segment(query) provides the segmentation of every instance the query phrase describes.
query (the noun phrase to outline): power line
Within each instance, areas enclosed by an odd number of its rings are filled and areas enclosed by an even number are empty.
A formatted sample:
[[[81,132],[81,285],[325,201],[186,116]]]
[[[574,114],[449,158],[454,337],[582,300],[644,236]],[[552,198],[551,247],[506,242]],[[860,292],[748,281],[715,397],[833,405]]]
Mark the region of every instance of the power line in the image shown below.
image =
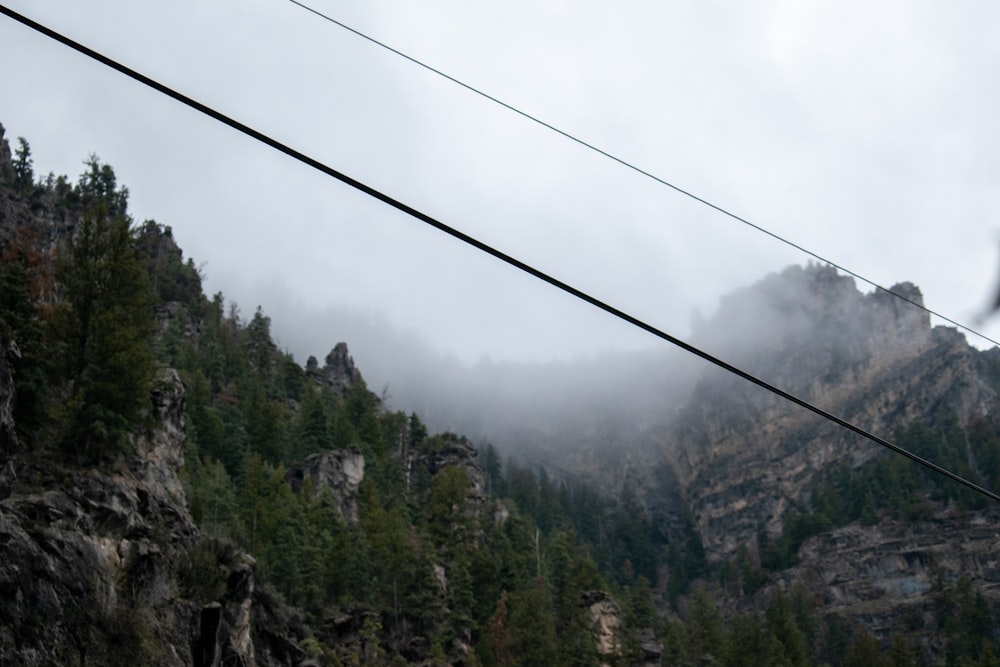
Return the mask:
[[[288,156],[313,168],[477,249],[613,316],[647,332],[807,410],[975,491],[999,502],[999,495],[819,407],[741,369],[539,270],[370,186],[363,183],[281,142],[116,61],[0,4],[0,13],[105,65]]]
[[[879,284],[790,240],[641,168],[634,164],[491,95],[358,30],[297,0],[288,0],[293,4],[363,39],[388,51],[469,91],[596,153],[706,206],[728,217],[752,228],[776,240],[861,281],[877,290],[884,292],[944,321],[995,345],[1000,347],[1000,342],[972,328],[931,309],[923,304]]]

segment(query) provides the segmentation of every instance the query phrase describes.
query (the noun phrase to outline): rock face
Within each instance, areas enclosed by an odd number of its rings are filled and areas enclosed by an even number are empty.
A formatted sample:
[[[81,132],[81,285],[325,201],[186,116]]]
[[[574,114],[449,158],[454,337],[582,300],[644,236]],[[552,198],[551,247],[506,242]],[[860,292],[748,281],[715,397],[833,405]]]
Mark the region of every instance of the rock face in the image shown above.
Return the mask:
[[[611,659],[618,652],[621,641],[622,611],[618,604],[604,592],[597,592],[587,595],[584,601],[588,608],[588,613],[591,625],[594,630],[598,653],[603,657]]]
[[[12,362],[18,355],[17,345],[12,341],[7,341],[0,334],[0,454],[10,454],[17,450],[17,440],[13,416],[13,407],[15,395],[12,373]]]
[[[605,661],[601,665],[610,665],[615,663],[625,639],[622,635],[623,624],[621,607],[605,591],[593,591],[585,594],[583,601],[587,608],[590,622],[597,645],[597,652]],[[639,629],[635,638],[638,650],[635,661],[629,663],[635,667],[659,667],[662,661],[663,645],[656,638],[653,628]]]
[[[930,327],[927,314],[883,293],[861,294],[851,281],[829,267],[794,267],[726,300],[705,344],[757,376],[875,434],[892,439],[895,430],[945,409],[965,419],[988,414],[998,406],[997,394],[983,379],[981,356],[953,329]],[[713,369],[703,377],[658,448],[659,463],[649,468],[650,503],[667,518],[680,501],[692,515],[711,558],[722,560],[753,540],[761,525],[773,534],[779,533],[786,513],[807,500],[805,495],[817,473],[833,463],[858,465],[884,452],[882,448],[743,380]],[[892,289],[919,303],[919,290],[905,283]],[[720,331],[742,332],[735,340],[722,339]]]
[[[232,551],[223,558],[201,539],[186,507],[183,489],[176,475],[184,439],[184,390],[175,371],[165,368],[157,378],[152,399],[153,428],[134,437],[134,453],[102,468],[64,469],[26,454],[9,462],[16,474],[1,474],[0,505],[0,664],[37,665],[69,664],[246,665],[285,664],[271,658],[295,653],[294,642],[280,639],[280,631],[266,641],[254,629],[253,560]],[[207,561],[200,568],[192,559],[196,553],[207,553]],[[211,586],[199,585],[200,578],[215,582]]]
[[[11,241],[19,237],[31,237],[33,246],[48,252],[55,248],[57,240],[71,235],[76,226],[77,216],[66,207],[59,205],[55,193],[42,189],[34,188],[25,196],[13,196],[16,192],[14,185],[14,170],[11,152],[7,140],[4,127],[0,124],[0,246],[4,246]]]
[[[446,467],[453,466],[461,469],[469,482],[466,500],[466,510],[471,515],[478,516],[481,509],[487,498],[486,485],[486,474],[479,462],[477,449],[465,439],[446,433],[440,446],[430,450],[409,450],[405,458],[405,476],[409,487],[411,476],[416,469],[425,468],[431,476]]]
[[[361,380],[361,375],[355,366],[353,359],[349,354],[347,344],[339,341],[326,357],[324,367],[319,373],[319,377],[341,397],[346,396],[351,387],[357,382]],[[316,371],[315,364],[307,365],[307,371]]]
[[[153,437],[137,436],[136,455],[109,470],[52,470],[35,461],[22,462],[15,485],[0,504],[0,589],[4,590],[0,607],[0,662],[25,665],[102,663],[118,664],[112,650],[130,650],[145,658],[171,664],[187,664],[183,652],[188,643],[191,609],[175,600],[180,597],[171,557],[196,537],[196,528],[175,494],[184,495],[168,462],[179,460],[183,422],[161,422]],[[159,419],[176,420],[183,410],[183,391],[175,374],[159,378],[162,393],[157,412]],[[173,484],[164,485],[155,479],[173,475]],[[134,597],[141,589],[144,599],[140,610]]]
[[[344,521],[351,524],[356,524],[358,520],[358,490],[364,478],[365,460],[363,455],[345,450],[334,450],[313,454],[288,469],[285,479],[297,494],[308,479],[315,489],[329,489]]]
[[[804,585],[807,590],[822,592],[821,602],[824,613],[863,619],[866,626],[877,638],[888,638],[906,625],[934,628],[935,587],[954,582],[960,576],[970,577],[987,599],[1000,600],[1000,512],[994,511],[963,516],[951,507],[933,517],[928,523],[918,526],[885,518],[874,526],[850,525],[808,540],[800,550],[801,563],[780,574],[773,586],[786,589],[796,584]],[[768,594],[768,590],[758,594],[762,598]]]
[[[827,267],[793,267],[725,300],[715,320],[706,324],[695,341],[710,352],[831,413],[891,442],[899,429],[955,415],[960,429],[983,421],[996,425],[1000,404],[995,385],[1000,351],[976,351],[956,329],[931,326],[927,313],[882,292],[860,293],[851,281]],[[651,513],[657,530],[673,539],[681,536],[684,520],[694,523],[710,567],[731,563],[741,553],[757,559],[761,533],[777,540],[790,514],[810,511],[810,490],[828,466],[841,464],[854,469],[880,456],[894,456],[881,447],[741,379],[713,368],[706,370],[688,398],[651,445],[632,449],[622,460]],[[807,540],[798,551],[798,565],[771,574],[770,583],[753,595],[726,603],[738,608],[763,607],[773,591],[798,584],[815,593],[822,612],[861,622],[880,639],[918,622],[930,632],[934,619],[935,591],[968,575],[993,605],[1000,605],[1000,509],[991,504],[984,510],[963,512],[938,506],[933,516],[916,523],[883,518],[871,526],[852,524]],[[892,290],[919,304],[920,290],[905,282]],[[720,597],[740,594],[716,590]]]

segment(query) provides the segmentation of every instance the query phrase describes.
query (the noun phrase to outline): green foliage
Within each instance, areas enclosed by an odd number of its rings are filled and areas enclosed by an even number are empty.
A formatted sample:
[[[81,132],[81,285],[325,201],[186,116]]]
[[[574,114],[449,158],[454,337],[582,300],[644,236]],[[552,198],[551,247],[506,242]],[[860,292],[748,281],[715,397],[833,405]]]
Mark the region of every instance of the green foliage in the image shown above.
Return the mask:
[[[66,430],[63,440],[74,453],[86,460],[121,451],[147,404],[154,369],[151,345],[153,313],[145,268],[137,256],[134,236],[124,209],[127,192],[114,190],[114,171],[93,161],[91,165],[92,172],[81,177],[80,190],[86,192],[90,207],[85,211],[70,245],[56,263],[55,274],[62,300],[52,320],[51,334],[54,346],[65,360],[60,377],[73,388],[62,415]]]
[[[831,521],[823,514],[808,514],[789,513],[785,520],[780,538],[773,542],[767,539],[766,531],[760,530],[759,540],[761,555],[761,564],[766,568],[772,570],[783,570],[798,563],[798,551],[804,541],[810,537],[823,533],[832,527]]]
[[[327,407],[318,388],[310,387],[304,390],[302,394],[303,398],[301,409],[301,416],[296,427],[292,445],[292,458],[300,459],[317,452],[331,449],[333,444]]]
[[[950,501],[965,509],[983,508],[984,499],[966,488],[948,480],[901,456],[886,454],[857,469],[842,464],[826,468],[811,492],[811,511],[787,514],[779,539],[771,540],[762,530],[758,537],[761,565],[769,571],[780,571],[798,563],[798,550],[806,539],[855,521],[870,526],[886,515],[902,521],[925,521],[931,518],[936,508]],[[899,446],[978,483],[993,481],[1000,484],[1000,430],[986,418],[973,419],[963,426],[952,412],[936,415],[929,425],[915,423],[897,432],[895,440]],[[744,573],[756,584],[751,570]]]
[[[513,658],[512,664],[518,666],[555,665],[558,661],[558,646],[549,588],[544,578],[538,578],[534,585],[511,594],[509,599],[508,642],[505,648]]]
[[[796,667],[805,667],[812,663],[806,636],[794,615],[789,601],[780,591],[776,591],[772,596],[766,612],[767,625],[769,630],[780,643],[780,649],[776,646],[773,655],[779,659],[781,663]]]
[[[936,592],[936,610],[939,624],[947,643],[945,653],[947,664],[975,664],[980,661],[988,649],[992,657],[993,649],[997,647],[995,628],[997,619],[981,591],[976,589],[968,577],[963,576],[951,587],[944,587]]]
[[[61,429],[50,430],[78,462],[101,462],[122,452],[147,408],[154,359],[177,368],[186,388],[187,441],[183,477],[192,516],[202,530],[180,559],[179,595],[197,606],[224,596],[224,574],[235,549],[250,551],[256,562],[261,591],[274,589],[320,631],[345,609],[364,618],[357,664],[405,660],[400,653],[418,635],[428,640],[422,658],[436,663],[599,665],[586,600],[593,591],[608,590],[601,568],[627,583],[629,626],[653,623],[650,585],[641,575],[653,576],[656,547],[650,522],[634,500],[624,506],[598,496],[592,489],[550,478],[545,471],[510,467],[507,475],[494,447],[483,448],[487,501],[477,499],[466,465],[440,465],[440,454],[468,442],[455,434],[430,435],[417,414],[390,413],[361,380],[340,396],[273,343],[270,320],[259,307],[248,321],[220,294],[205,298],[199,271],[175,243],[171,229],[150,220],[135,228],[127,212],[128,194],[109,167],[93,156],[75,186],[62,176],[34,184],[29,147],[23,141],[13,174],[27,197],[43,189],[77,227],[52,268],[43,241],[19,236],[4,246],[0,275],[0,334],[18,343],[16,420],[34,438],[54,414]],[[366,458],[358,522],[346,522],[329,490],[306,482],[296,495],[285,480],[286,467],[315,452],[349,448]],[[134,652],[127,659],[156,663],[149,620],[143,613],[124,619],[112,612],[105,618],[118,641]],[[307,645],[310,657],[337,662],[319,641]]]
[[[3,254],[0,266],[0,340],[13,342],[17,347],[19,353],[12,362],[16,391],[13,415],[21,439],[28,440],[29,435],[41,427],[44,421],[48,389],[48,366],[45,360],[43,333],[37,305],[39,286],[32,279],[32,272],[38,269],[37,260],[32,263],[30,250],[19,244],[7,249]]]
[[[465,512],[465,502],[469,488],[469,480],[464,470],[456,466],[446,466],[434,476],[426,507],[426,519],[428,531],[436,546],[441,547],[452,544],[459,545],[469,540],[471,527],[469,518]]]
[[[27,193],[32,187],[34,178],[32,165],[33,165],[29,143],[22,137],[18,137],[18,148],[15,153],[13,165],[14,169],[14,176],[13,185],[15,189],[22,193]]]
[[[667,585],[668,596],[672,604],[676,603],[679,596],[687,593],[692,582],[707,571],[707,561],[701,539],[691,518],[686,516],[679,546],[673,543],[669,545],[668,558],[667,562],[670,569],[670,575]]]
[[[160,225],[149,219],[136,229],[136,243],[138,255],[146,267],[152,291],[158,303],[178,302],[185,305],[192,314],[200,315],[204,298],[202,290],[202,277],[190,258],[185,264],[182,250],[176,245],[171,228]]]
[[[210,538],[203,538],[195,541],[188,547],[179,576],[179,586],[183,597],[201,606],[221,599],[226,590],[226,570],[221,566],[232,557],[232,547],[224,542]]]
[[[704,587],[699,587],[695,589],[689,604],[687,627],[687,652],[691,661],[695,664],[710,664],[721,659],[724,653],[724,631],[719,611]]]
[[[83,210],[102,210],[108,218],[118,218],[127,216],[128,189],[124,187],[118,187],[117,178],[111,166],[107,164],[102,164],[98,156],[93,154],[85,161],[88,168],[80,177],[74,193],[76,200]]]

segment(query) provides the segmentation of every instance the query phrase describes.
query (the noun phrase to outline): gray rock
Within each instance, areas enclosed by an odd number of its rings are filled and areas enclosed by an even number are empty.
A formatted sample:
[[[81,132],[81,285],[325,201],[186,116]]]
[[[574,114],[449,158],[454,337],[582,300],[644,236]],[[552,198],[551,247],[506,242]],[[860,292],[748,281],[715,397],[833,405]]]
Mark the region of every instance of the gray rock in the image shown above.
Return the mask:
[[[15,391],[12,368],[14,359],[21,357],[14,341],[4,339],[0,331],[0,453],[11,454],[17,450],[18,446],[13,415],[13,408],[15,397]]]
[[[345,450],[333,450],[314,454],[287,469],[285,479],[297,494],[308,479],[315,490],[326,489],[331,493],[342,518],[347,523],[356,524],[358,520],[358,490],[364,478],[365,462],[363,455]]]
[[[340,396],[346,396],[351,387],[362,378],[360,373],[355,366],[353,359],[348,352],[347,344],[339,341],[327,356],[325,360],[325,365],[320,375],[323,381],[327,384]]]

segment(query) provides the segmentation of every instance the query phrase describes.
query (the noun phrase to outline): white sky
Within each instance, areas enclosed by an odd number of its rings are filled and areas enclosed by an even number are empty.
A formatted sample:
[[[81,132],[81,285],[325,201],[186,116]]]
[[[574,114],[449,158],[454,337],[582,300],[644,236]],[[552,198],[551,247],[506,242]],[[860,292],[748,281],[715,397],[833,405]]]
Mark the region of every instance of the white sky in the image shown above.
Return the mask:
[[[659,2],[312,2],[312,6],[410,55],[887,287],[906,279],[922,287],[928,306],[968,325],[992,298],[998,266],[1000,70],[1000,4],[989,2],[863,1]],[[531,123],[282,0],[8,1],[6,5],[422,210],[676,335],[687,336],[693,311],[711,314],[719,296],[808,257]],[[275,152],[8,19],[0,16],[0,118],[13,148],[19,135],[31,142],[36,172],[78,175],[88,154],[97,153],[129,188],[132,214],[171,226],[186,255],[205,265],[208,292],[221,291],[249,315],[259,303],[274,318],[274,331],[302,361],[309,352],[321,358],[345,332],[316,331],[308,344],[290,314],[326,309],[337,313],[371,309],[389,325],[463,360],[546,360],[657,344],[654,340]],[[347,338],[355,358],[390,353]],[[1000,321],[992,320],[983,331],[1000,337]]]

